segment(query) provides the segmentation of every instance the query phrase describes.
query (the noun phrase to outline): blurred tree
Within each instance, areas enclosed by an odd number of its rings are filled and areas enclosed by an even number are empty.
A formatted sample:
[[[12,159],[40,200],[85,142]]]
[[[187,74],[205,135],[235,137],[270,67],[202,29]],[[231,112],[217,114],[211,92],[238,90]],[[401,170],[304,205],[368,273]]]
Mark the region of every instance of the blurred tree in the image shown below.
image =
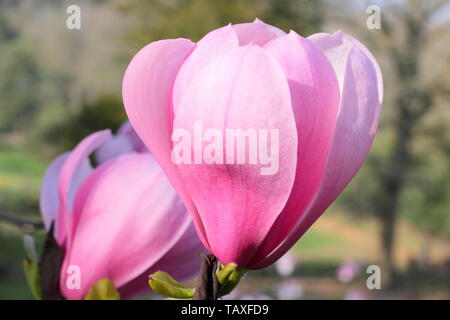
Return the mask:
[[[370,32],[372,43],[371,49],[375,49],[385,76],[386,95],[383,108],[383,117],[373,152],[371,152],[368,162],[346,196],[346,200],[357,209],[371,210],[381,219],[382,229],[381,244],[384,254],[387,278],[395,283],[395,272],[393,259],[396,221],[401,212],[408,211],[405,215],[413,218],[419,228],[450,234],[448,210],[445,209],[449,190],[447,185],[449,167],[448,156],[448,121],[443,127],[442,122],[448,114],[448,102],[450,94],[450,83],[448,79],[448,67],[449,51],[435,48],[434,44],[449,41],[448,37],[449,25],[435,23],[435,18],[449,1],[426,1],[410,0],[401,2],[383,2],[381,30]],[[352,15],[346,14],[344,24],[351,25],[353,30],[361,29]],[[428,133],[443,128],[434,134]],[[434,114],[438,115],[428,122]]]
[[[270,0],[266,2],[266,9],[262,14],[261,19],[286,31],[293,30],[305,37],[314,33],[321,32],[321,26],[323,22],[323,16],[324,8],[322,0],[315,1],[305,0],[286,0],[282,1],[276,0]]]
[[[279,1],[275,0],[175,0],[168,1],[157,0],[130,0],[126,1],[119,1],[119,8],[134,18],[134,24],[125,40],[140,47],[150,42],[161,39],[183,37],[197,41],[210,31],[216,28],[232,23],[252,22],[255,18],[259,18],[267,22],[275,25],[287,31],[291,28],[304,36],[320,30],[322,11],[322,1],[292,0]]]
[[[17,39],[3,46],[4,48],[1,54],[2,58],[0,62],[0,96],[8,98],[0,100],[0,108],[2,112],[0,119],[0,133],[11,132],[15,130],[23,129],[27,128],[36,114],[40,105],[40,97],[39,86],[41,78],[41,70],[31,47],[24,41]]]
[[[0,133],[11,132],[16,129],[23,128],[24,124],[35,114],[37,104],[39,103],[39,93],[36,86],[40,78],[40,71],[32,49],[28,44],[19,37],[19,33],[10,23],[3,12],[0,12],[0,93],[1,98],[0,102],[0,109],[2,113],[0,117]]]
[[[390,152],[384,160],[379,163],[380,174],[379,179],[381,188],[375,203],[375,207],[383,222],[382,241],[388,272],[392,279],[395,275],[393,265],[393,250],[395,230],[395,225],[401,193],[406,182],[408,172],[412,167],[412,162],[414,158],[413,149],[413,142],[416,133],[415,129],[436,104],[437,100],[446,92],[450,93],[450,89],[445,82],[425,84],[422,80],[424,71],[422,63],[424,53],[430,41],[438,41],[430,33],[428,29],[431,17],[447,2],[443,1],[432,1],[426,2],[411,0],[400,9],[392,8],[392,15],[386,14],[383,29],[385,37],[389,44],[388,53],[389,57],[392,62],[397,78],[396,96],[392,106],[395,112],[392,119],[394,126],[394,141]],[[400,22],[401,28],[397,27]]]
[[[72,141],[72,137],[65,136],[62,129],[72,118],[76,118],[82,113],[87,102],[97,101],[99,96],[106,92],[115,94],[114,103],[120,100],[120,84],[124,67],[117,62],[116,39],[120,37],[127,18],[119,15],[110,1],[97,1],[82,3],[83,10],[87,13],[83,19],[83,29],[75,32],[66,29],[64,23],[66,15],[65,7],[72,3],[68,0],[44,0],[37,2],[26,0],[0,0],[0,97],[0,137],[2,145],[11,145],[16,148],[27,147],[47,156],[55,151],[51,143],[58,141],[65,147],[70,143],[63,143],[62,140]],[[88,127],[105,128],[102,113],[90,114],[101,118],[91,118],[85,123]],[[58,132],[58,136],[52,136],[51,132]],[[88,132],[79,128],[78,132]],[[99,125],[92,125],[96,120]],[[122,112],[120,107],[117,112]]]
[[[115,95],[102,95],[97,99],[82,105],[81,109],[68,114],[66,111],[61,117],[61,121],[50,126],[44,126],[47,130],[42,131],[42,139],[48,143],[58,147],[59,151],[66,151],[71,149],[84,138],[95,131],[106,129],[116,130],[126,119],[122,104],[121,99]]]
[[[167,38],[176,38],[178,37],[189,38],[196,42],[208,32],[214,29],[225,25],[231,22],[234,23],[248,21],[252,21],[261,14],[263,1],[248,0],[250,1],[222,0],[211,1],[209,0],[173,0],[169,1],[159,0],[133,0],[129,1],[120,1],[119,8],[129,15],[133,17],[133,25],[128,34],[126,41],[139,47],[156,40]]]
[[[3,14],[0,14],[0,43],[6,42],[11,40],[17,37],[17,31],[13,29],[7,21]]]
[[[430,185],[420,206],[419,210],[415,211],[413,217],[416,223],[431,234],[444,234],[450,238],[449,234],[450,226],[450,216],[449,212],[450,204],[450,165],[447,165],[447,169],[445,173],[435,181],[435,183]]]

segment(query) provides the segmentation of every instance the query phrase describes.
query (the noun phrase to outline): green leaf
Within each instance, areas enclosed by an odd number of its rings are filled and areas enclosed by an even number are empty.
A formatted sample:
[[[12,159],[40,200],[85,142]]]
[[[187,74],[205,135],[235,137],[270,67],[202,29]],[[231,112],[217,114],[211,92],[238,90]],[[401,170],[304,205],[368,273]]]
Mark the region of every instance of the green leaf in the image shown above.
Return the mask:
[[[111,280],[107,278],[103,278],[103,279],[98,280],[91,288],[85,298],[85,300],[120,300],[120,295],[116,288],[114,284]]]
[[[232,273],[234,271],[237,269],[237,264],[235,263],[230,263],[225,266],[221,264],[216,272],[216,274],[219,284],[223,285],[225,283]]]
[[[246,271],[246,269],[240,268],[234,263],[230,263],[225,266],[220,265],[216,272],[216,276],[218,280],[219,284],[219,297],[229,294],[237,285],[243,275]]]
[[[150,276],[149,280],[149,284],[152,289],[162,295],[169,297],[180,299],[188,299],[194,297],[195,289],[186,286],[178,282],[174,279],[166,272],[158,271]]]
[[[24,271],[28,285],[33,295],[36,300],[41,300],[41,291],[39,277],[39,267],[37,261],[27,259],[23,261],[23,265]]]

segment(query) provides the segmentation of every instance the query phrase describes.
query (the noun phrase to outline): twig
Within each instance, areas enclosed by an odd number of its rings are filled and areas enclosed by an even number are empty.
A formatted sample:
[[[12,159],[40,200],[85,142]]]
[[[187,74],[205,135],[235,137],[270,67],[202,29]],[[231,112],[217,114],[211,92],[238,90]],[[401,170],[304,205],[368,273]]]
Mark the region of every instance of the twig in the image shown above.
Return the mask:
[[[217,300],[218,296],[218,281],[216,276],[217,264],[218,263],[217,258],[213,255],[207,255],[201,254],[202,263],[200,272],[195,293],[193,300]]]
[[[64,257],[64,249],[59,246],[53,235],[54,233],[54,223],[52,223],[49,231],[48,231],[40,261],[39,262],[39,277],[41,289],[42,299],[47,300],[59,300],[64,299],[60,291],[59,282],[62,264]]]
[[[0,221],[4,221],[17,226],[22,227],[31,226],[36,229],[43,229],[44,227],[43,223],[41,222],[31,220],[15,215],[13,215],[5,213],[0,213]]]

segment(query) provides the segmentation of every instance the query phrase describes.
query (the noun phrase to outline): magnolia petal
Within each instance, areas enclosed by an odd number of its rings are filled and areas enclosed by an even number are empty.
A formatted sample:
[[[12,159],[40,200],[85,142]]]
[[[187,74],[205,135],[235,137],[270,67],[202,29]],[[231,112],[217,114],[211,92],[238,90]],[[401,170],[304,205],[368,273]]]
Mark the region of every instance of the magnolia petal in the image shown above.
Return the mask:
[[[98,163],[103,163],[118,156],[135,151],[131,139],[126,135],[117,135],[109,141],[105,143],[99,147],[95,154],[96,155],[96,159]]]
[[[188,281],[198,275],[200,267],[200,253],[207,253],[207,251],[200,242],[193,223],[191,223],[187,230],[173,247],[157,262],[144,272],[138,277],[119,288],[119,292],[124,299],[128,299],[151,290],[148,283],[149,275],[161,270],[168,273],[175,279],[180,282]]]
[[[57,184],[59,175],[62,168],[66,160],[70,153],[64,153],[53,160],[47,169],[44,176],[41,188],[40,199],[40,210],[44,224],[45,228],[47,231],[50,229],[52,222],[56,219],[60,205],[59,204],[59,198]]]
[[[317,33],[307,37],[316,44],[315,45],[325,52],[332,48],[340,45],[344,41],[349,41],[355,46],[362,51],[372,64],[375,70],[377,78],[377,83],[379,95],[379,100],[381,105],[383,98],[383,91],[384,93],[383,84],[383,78],[380,66],[373,55],[368,49],[368,48],[355,38],[340,31],[338,31],[330,35],[331,34],[326,33]]]
[[[269,25],[258,19],[255,19],[255,21],[251,23],[246,23],[236,24],[232,26],[237,35],[239,40],[239,45],[242,46],[249,44],[253,44],[255,45],[262,46],[271,40],[277,37],[285,35],[285,32],[273,26]]]
[[[131,125],[129,121],[125,121],[119,128],[117,132],[117,135],[123,135],[127,136],[130,140],[132,144],[135,151],[138,152],[146,152],[147,150],[144,144],[135,131]]]
[[[171,159],[172,144],[170,138],[171,131],[169,113],[172,108],[172,91],[175,78],[181,65],[193,50],[196,45],[189,40],[185,39],[171,39],[151,43],[142,49],[134,56],[125,73],[123,81],[122,93],[125,109],[131,124],[148,149],[156,158],[191,213],[199,235],[204,245],[208,248],[208,242],[198,213],[181,180],[177,169]]]
[[[91,167],[89,163],[88,156],[97,148],[111,137],[111,132],[108,130],[103,130],[90,135],[81,141],[70,153],[61,169],[58,179],[58,187],[60,206],[55,225],[55,237],[59,245],[63,244],[66,237],[70,237],[70,233],[72,222],[72,204],[77,190],[76,186],[79,186],[91,172]]]
[[[258,46],[246,46],[230,50],[212,61],[195,75],[187,86],[174,119],[174,130],[183,129],[191,132],[195,123],[201,122],[205,129],[214,128],[220,131],[225,138],[226,129],[262,129],[268,131],[268,148],[277,145],[269,143],[275,129],[279,131],[279,153],[274,150],[274,158],[279,161],[279,168],[271,175],[262,175],[260,168],[267,167],[260,164],[240,164],[182,164],[178,166],[182,179],[196,206],[203,222],[211,250],[223,264],[234,262],[244,267],[262,241],[281,210],[284,206],[292,186],[296,162],[297,134],[290,98],[289,89],[284,73],[277,61]]]
[[[375,134],[382,100],[378,86],[380,78],[371,58],[352,41],[348,41],[345,37],[334,34],[329,37],[329,44],[322,36],[319,48],[324,47],[324,51],[338,75],[338,79],[341,92],[341,99],[336,127],[330,152],[328,156],[326,171],[318,193],[314,201],[302,217],[293,231],[281,246],[262,262],[258,267],[263,267],[272,263],[292,246],[297,240],[317,219],[344,189],[360,168],[367,156]]]
[[[280,244],[292,230],[311,202],[319,189],[326,166],[328,153],[332,142],[339,104],[339,89],[335,73],[332,66],[323,53],[319,50],[308,40],[291,31],[288,35],[277,38],[266,44],[265,49],[276,57],[283,68],[289,83],[298,136],[297,163],[295,181],[288,202],[274,224],[264,242],[253,259],[252,264],[256,264]]]
[[[74,224],[74,233],[67,245],[61,276],[60,289],[67,299],[82,299],[95,282],[103,278],[110,278],[117,288],[142,274],[149,267],[161,259],[185,233],[191,222],[184,206],[158,165],[151,155],[133,153],[124,155],[107,162],[96,169],[80,188],[75,201],[74,210],[78,214]],[[71,265],[77,265],[82,272],[80,289],[74,290],[65,285],[69,275],[64,271]]]
[[[67,152],[54,159],[48,168],[44,176],[40,196],[40,209],[46,231],[49,230],[52,222],[58,219],[58,214],[60,206],[60,200],[58,190],[58,181],[61,170],[65,162],[69,156],[70,152]],[[71,211],[73,204],[73,200],[77,190],[80,185],[92,171],[92,166],[87,158],[81,161],[71,182],[68,200],[68,206]]]
[[[239,46],[238,38],[231,24],[224,27],[214,30],[203,37],[197,44],[195,49],[182,65],[178,73],[174,84],[173,93],[173,112],[170,118],[173,119],[173,114],[176,113],[181,96],[186,86],[194,74],[198,71],[214,58],[230,49],[235,48]]]

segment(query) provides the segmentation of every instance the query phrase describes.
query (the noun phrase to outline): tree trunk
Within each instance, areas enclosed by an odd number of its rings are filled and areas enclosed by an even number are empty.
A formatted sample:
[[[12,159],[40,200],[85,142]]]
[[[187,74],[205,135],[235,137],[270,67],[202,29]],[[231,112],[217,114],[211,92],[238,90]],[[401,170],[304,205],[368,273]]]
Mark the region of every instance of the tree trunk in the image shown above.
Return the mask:
[[[399,108],[398,122],[395,132],[396,140],[391,155],[382,175],[381,184],[381,193],[376,205],[380,217],[382,221],[382,232],[381,245],[383,253],[385,268],[385,278],[388,286],[394,285],[396,280],[394,254],[395,231],[396,227],[396,220],[401,191],[405,181],[406,175],[411,159],[410,145],[413,136],[411,131],[414,126],[417,119],[412,115],[408,109],[413,99],[408,94],[399,98],[398,104]]]

